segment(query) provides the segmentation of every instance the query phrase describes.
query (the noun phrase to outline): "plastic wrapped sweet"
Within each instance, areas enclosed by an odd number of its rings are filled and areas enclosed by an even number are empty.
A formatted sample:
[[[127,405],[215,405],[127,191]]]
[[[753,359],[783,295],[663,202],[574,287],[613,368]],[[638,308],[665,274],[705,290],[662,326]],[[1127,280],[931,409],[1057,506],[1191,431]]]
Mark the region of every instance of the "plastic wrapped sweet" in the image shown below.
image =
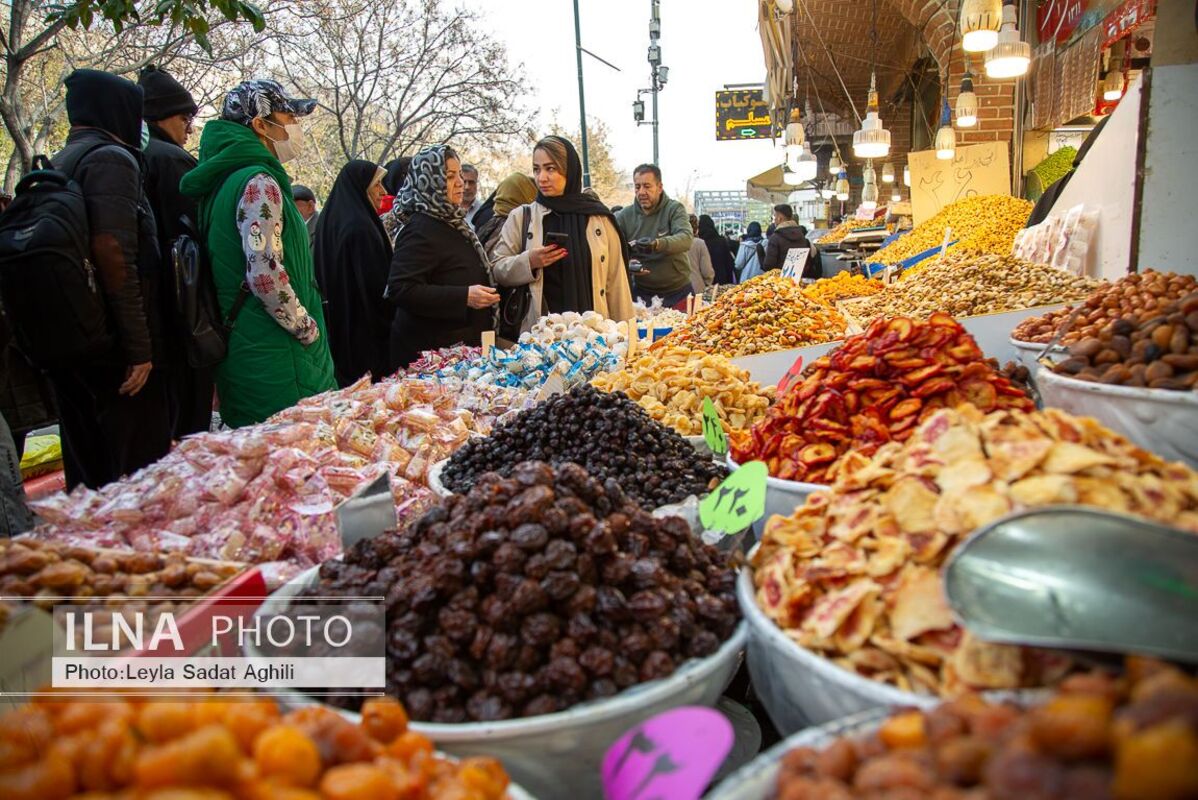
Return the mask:
[[[163,459],[124,479],[94,491],[81,487],[69,494],[52,495],[31,505],[44,521],[32,534],[37,538],[73,544],[159,552],[180,550],[191,556],[268,565],[267,576],[285,577],[339,554],[340,540],[335,508],[385,473],[389,476],[398,516],[410,517],[423,511],[434,498],[426,483],[429,466],[449,456],[472,435],[487,435],[502,416],[533,404],[527,391],[398,377],[373,385],[367,379],[344,389],[307,398],[261,424],[234,431],[188,437]]]
[[[545,317],[531,332],[522,335],[520,343],[509,349],[493,348],[489,354],[470,361],[462,361],[439,373],[438,378],[445,380],[458,380],[470,385],[536,390],[543,386],[551,375],[558,374],[566,387],[585,383],[600,374],[617,369],[623,361],[627,346],[624,323],[615,323],[589,311],[585,316],[572,313]]]

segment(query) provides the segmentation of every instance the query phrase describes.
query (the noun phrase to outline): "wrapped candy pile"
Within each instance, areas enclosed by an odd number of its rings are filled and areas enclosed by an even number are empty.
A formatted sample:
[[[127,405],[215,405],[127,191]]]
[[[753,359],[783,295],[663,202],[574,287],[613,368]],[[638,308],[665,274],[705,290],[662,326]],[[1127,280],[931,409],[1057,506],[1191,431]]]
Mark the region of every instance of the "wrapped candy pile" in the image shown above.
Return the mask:
[[[652,304],[647,306],[639,300],[635,302],[634,307],[639,328],[643,330],[653,329],[676,328],[686,323],[686,314],[675,309],[662,306],[660,298],[654,298]]]
[[[480,359],[483,351],[480,347],[473,347],[460,344],[454,346],[437,350],[421,352],[420,358],[410,364],[405,372],[410,376],[425,376],[434,375],[443,370],[447,370],[462,362]]]
[[[405,379],[374,384],[365,379],[347,388],[307,398],[264,423],[228,432],[187,437],[167,456],[131,476],[94,491],[81,486],[69,494],[58,494],[31,504],[45,522],[33,532],[37,538],[85,546],[158,552],[181,551],[191,556],[261,564],[268,583],[272,585],[339,553],[341,544],[333,508],[383,474],[388,474],[401,520],[423,511],[434,499],[425,482],[428,467],[456,450],[473,433],[488,434],[501,414],[521,409],[530,400],[527,392]]]
[[[439,378],[455,378],[478,385],[535,389],[543,385],[552,374],[557,373],[566,387],[584,383],[599,374],[617,368],[622,361],[627,348],[626,324],[609,320],[594,312],[568,313],[544,316],[530,331],[523,334],[515,347],[507,350],[493,348],[488,355],[460,361],[438,371]]]
[[[851,451],[835,468],[830,491],[815,492],[790,517],[771,517],[753,563],[757,598],[762,610],[802,646],[818,652],[848,670],[916,692],[954,696],[963,691],[1043,686],[1063,677],[1071,662],[1057,654],[983,642],[958,626],[942,591],[941,569],[959,543],[977,529],[1011,513],[1050,505],[1076,504],[1145,517],[1198,534],[1198,473],[1183,464],[1164,462],[1089,418],[1075,417],[1055,409],[1038,412],[999,410],[986,415],[970,404],[932,414],[905,443],[889,442],[871,455]]]

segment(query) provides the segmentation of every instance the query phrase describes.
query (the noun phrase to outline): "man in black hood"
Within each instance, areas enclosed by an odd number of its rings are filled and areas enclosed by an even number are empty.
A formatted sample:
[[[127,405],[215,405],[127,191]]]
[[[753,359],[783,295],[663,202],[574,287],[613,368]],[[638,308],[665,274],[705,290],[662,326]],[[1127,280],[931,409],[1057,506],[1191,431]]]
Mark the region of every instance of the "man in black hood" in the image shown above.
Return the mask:
[[[97,70],[79,69],[66,78],[66,108],[71,127],[65,148],[51,159],[54,167],[72,176],[81,188],[86,202],[92,259],[106,304],[115,345],[103,355],[49,370],[49,377],[59,408],[67,486],[72,488],[80,483],[97,488],[164,456],[170,447],[169,406],[165,382],[152,363],[161,359],[162,341],[159,295],[160,260],[153,216],[142,188],[142,155],[140,149],[143,93],[140,87],[123,78]],[[69,308],[71,298],[61,298],[64,307]]]
[[[787,204],[781,204],[774,207],[775,230],[768,240],[763,267],[764,271],[781,269],[790,250],[795,249],[812,249],[812,245],[806,237],[806,229],[795,223],[793,208]],[[800,274],[802,278],[818,277],[809,274],[813,261],[809,251],[807,260]]]
[[[173,289],[173,268],[170,256],[173,243],[184,231],[180,219],[187,216],[198,231],[195,201],[179,191],[180,179],[197,165],[196,159],[183,148],[191,134],[198,107],[189,91],[164,70],[150,64],[141,71],[138,82],[143,91],[143,114],[151,137],[144,151],[145,190],[157,223],[156,229],[161,257],[161,270],[166,286]],[[181,333],[173,324],[172,291],[162,291],[163,318],[167,323],[165,376],[171,398],[173,438],[210,430],[214,379],[211,368],[196,370],[188,364]]]

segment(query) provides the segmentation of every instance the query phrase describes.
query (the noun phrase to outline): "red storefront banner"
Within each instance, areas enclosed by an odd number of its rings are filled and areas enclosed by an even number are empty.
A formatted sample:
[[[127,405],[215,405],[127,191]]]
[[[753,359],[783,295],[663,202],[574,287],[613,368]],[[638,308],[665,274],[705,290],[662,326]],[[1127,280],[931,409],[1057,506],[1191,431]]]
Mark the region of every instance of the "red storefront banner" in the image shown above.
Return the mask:
[[[1155,13],[1156,0],[1127,0],[1121,6],[1107,15],[1102,24],[1104,38],[1101,46],[1105,49],[1146,21]]]
[[[1085,0],[1048,0],[1040,5],[1037,12],[1037,26],[1040,43],[1054,41],[1060,44],[1067,41],[1080,22],[1087,4]]]

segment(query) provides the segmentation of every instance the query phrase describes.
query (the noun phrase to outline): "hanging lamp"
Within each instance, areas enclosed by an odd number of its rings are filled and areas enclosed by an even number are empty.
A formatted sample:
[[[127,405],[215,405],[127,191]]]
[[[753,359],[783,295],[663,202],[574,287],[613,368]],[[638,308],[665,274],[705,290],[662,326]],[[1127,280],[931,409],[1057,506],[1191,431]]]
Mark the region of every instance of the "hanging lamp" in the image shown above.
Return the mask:
[[[986,52],[997,46],[1002,20],[1002,11],[1001,0],[964,0],[961,12],[962,48],[968,52]]]
[[[830,175],[837,175],[843,170],[843,164],[838,153],[834,153],[831,157],[829,163],[828,171]]]
[[[935,147],[937,159],[942,160],[951,160],[955,154],[955,132],[951,124],[951,112],[946,98],[942,102],[942,109],[940,125],[935,138]]]
[[[801,185],[804,181],[799,177],[798,173],[790,169],[789,165],[783,163],[783,181],[785,185],[793,187]]]
[[[1013,0],[1005,0],[1003,8],[1003,22],[997,45],[985,54],[985,69],[987,77],[994,79],[1008,79],[1021,77],[1027,73],[1030,64],[1031,52],[1030,44],[1021,40],[1017,24],[1017,14]]]
[[[903,185],[909,187],[911,186],[910,169],[908,165],[904,165],[903,170]]]
[[[1122,72],[1115,69],[1110,69],[1102,81],[1103,101],[1111,102],[1119,100],[1123,95],[1125,83]]]
[[[883,165],[882,174],[882,182],[887,184],[894,183],[895,179],[895,175],[893,165],[888,162]]]
[[[849,199],[850,191],[850,185],[848,180],[847,173],[843,167],[838,173],[835,187],[836,197],[839,201],[844,202]]]
[[[801,154],[803,146],[806,142],[805,131],[802,122],[801,111],[797,106],[790,111],[789,120],[785,129],[785,144],[787,161],[793,165],[798,159]]]
[[[891,197],[891,201],[895,203],[900,202],[902,198],[900,192],[896,186],[893,191]]]
[[[962,81],[960,90],[956,102],[956,126],[962,128],[976,127],[978,119],[978,98],[974,91],[972,75],[967,71]]]
[[[855,132],[853,138],[853,152],[856,157],[864,159],[885,158],[890,151],[891,135],[889,131],[883,127],[882,122],[879,117],[879,106],[876,88],[876,74],[871,72],[871,83],[868,97],[867,114],[862,123],[861,129]]]
[[[863,173],[864,183],[861,207],[866,210],[873,210],[877,208],[879,195],[875,172],[872,165],[872,161],[868,161]]]
[[[801,147],[801,152],[797,159],[790,164],[791,168],[799,177],[801,182],[813,180],[817,177],[818,171],[818,162],[815,156],[811,151],[808,143],[805,142]]]

